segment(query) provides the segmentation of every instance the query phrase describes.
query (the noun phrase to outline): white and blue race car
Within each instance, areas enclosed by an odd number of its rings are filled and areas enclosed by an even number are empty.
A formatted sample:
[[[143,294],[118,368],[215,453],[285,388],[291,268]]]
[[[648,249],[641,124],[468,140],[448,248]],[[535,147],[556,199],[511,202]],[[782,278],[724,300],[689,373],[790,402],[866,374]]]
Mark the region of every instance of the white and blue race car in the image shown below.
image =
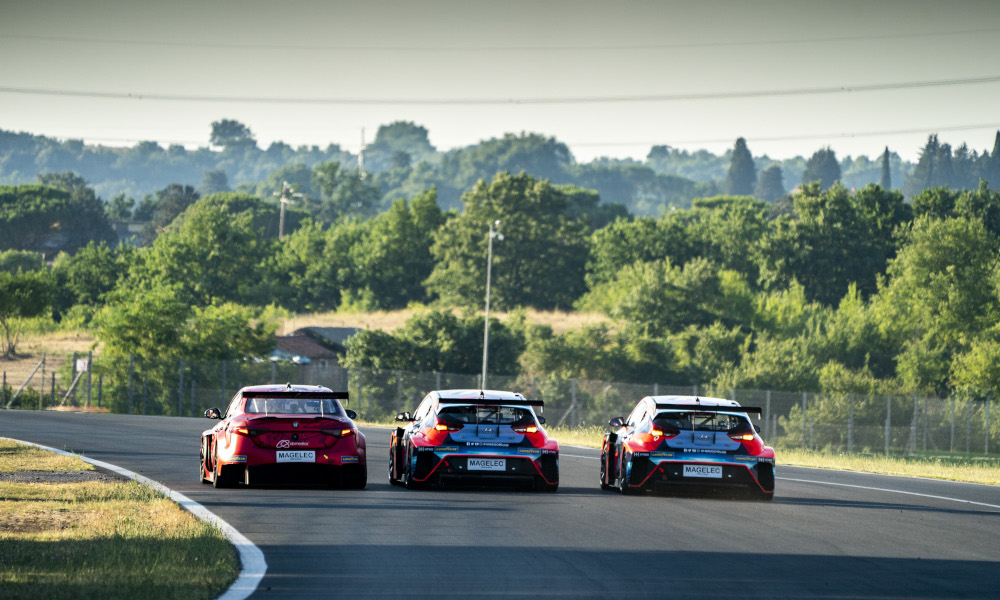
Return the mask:
[[[616,489],[625,494],[682,486],[742,489],[764,500],[773,499],[775,456],[774,449],[765,445],[749,415],[762,413],[761,408],[741,406],[732,400],[691,396],[648,396],[641,399],[627,418],[615,417],[609,421],[610,431],[603,440],[600,473],[602,490]]]

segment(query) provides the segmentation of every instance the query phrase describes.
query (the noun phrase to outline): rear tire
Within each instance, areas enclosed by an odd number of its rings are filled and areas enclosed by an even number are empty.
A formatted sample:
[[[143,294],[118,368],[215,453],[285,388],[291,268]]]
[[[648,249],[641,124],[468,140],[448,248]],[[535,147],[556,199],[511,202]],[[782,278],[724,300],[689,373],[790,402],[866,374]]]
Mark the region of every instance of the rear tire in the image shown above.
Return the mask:
[[[238,480],[235,470],[241,467],[235,466],[225,466],[217,465],[215,471],[215,476],[213,480],[213,484],[215,488],[228,488],[235,487]]]
[[[393,446],[390,446],[389,455],[388,480],[391,485],[398,486],[402,485],[401,479],[397,479],[393,476],[395,469],[395,456],[397,452],[394,444]]]
[[[406,462],[403,468],[403,476],[405,488],[410,490],[422,488],[424,484],[414,481],[413,475],[411,467],[412,463],[411,457],[411,453],[408,449],[406,457]]]
[[[619,468],[619,473],[618,480],[619,484],[618,488],[621,494],[626,495],[633,495],[637,494],[639,490],[637,490],[631,487],[627,475],[628,471],[625,462],[625,454],[623,451],[622,456],[622,462]]]
[[[354,466],[353,465],[346,467],[342,467],[342,484],[345,489],[365,489],[367,482],[367,469],[365,465],[360,465]]]
[[[605,482],[609,481],[608,474],[608,454],[606,451],[601,454],[600,477],[600,488],[605,491],[612,490],[613,486]]]
[[[207,484],[212,483],[212,481],[207,474],[208,470],[206,462],[206,446],[207,442],[203,440],[200,453],[200,472],[199,477],[202,484]]]
[[[540,477],[536,479],[536,484],[535,489],[540,492],[553,493],[557,491],[559,483],[551,484]]]

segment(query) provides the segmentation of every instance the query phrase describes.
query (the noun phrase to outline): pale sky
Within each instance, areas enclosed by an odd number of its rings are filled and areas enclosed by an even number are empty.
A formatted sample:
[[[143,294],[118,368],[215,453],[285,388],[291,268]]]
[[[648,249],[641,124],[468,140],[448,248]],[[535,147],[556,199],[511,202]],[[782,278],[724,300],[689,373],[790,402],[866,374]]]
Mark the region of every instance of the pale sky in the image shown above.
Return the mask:
[[[831,146],[839,156],[866,154],[875,159],[886,146],[913,161],[931,132],[955,147],[965,141],[976,151],[991,150],[1000,119],[1000,2],[993,0],[696,1],[418,1],[253,0],[0,0],[0,129],[121,146],[145,140],[206,147],[212,121],[231,117],[249,126],[264,149],[273,141],[324,146],[333,143],[357,153],[363,127],[370,143],[379,125],[408,120],[428,128],[431,142],[441,151],[520,131],[553,136],[567,144],[579,162],[601,156],[643,159],[654,144],[720,153],[744,136],[752,153],[783,159]]]

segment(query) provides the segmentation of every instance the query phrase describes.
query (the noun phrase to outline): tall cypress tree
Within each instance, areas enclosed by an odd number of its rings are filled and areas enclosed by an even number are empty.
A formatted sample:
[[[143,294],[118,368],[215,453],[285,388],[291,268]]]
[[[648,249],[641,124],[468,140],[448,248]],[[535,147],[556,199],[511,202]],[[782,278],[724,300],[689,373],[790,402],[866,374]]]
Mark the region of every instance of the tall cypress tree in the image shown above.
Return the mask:
[[[935,180],[936,162],[939,155],[939,145],[937,134],[931,134],[927,143],[922,150],[916,166],[904,182],[903,191],[905,196],[910,197],[918,194],[925,189],[935,186]]]
[[[736,140],[727,177],[725,192],[730,195],[753,195],[757,181],[757,175],[752,156],[747,147],[745,139],[741,137]]]
[[[886,147],[882,157],[880,187],[884,190],[888,190],[892,189],[891,180],[890,155],[888,147]]]
[[[986,162],[982,178],[986,179],[990,187],[994,189],[1000,189],[1000,130],[996,135],[994,147],[992,152]]]

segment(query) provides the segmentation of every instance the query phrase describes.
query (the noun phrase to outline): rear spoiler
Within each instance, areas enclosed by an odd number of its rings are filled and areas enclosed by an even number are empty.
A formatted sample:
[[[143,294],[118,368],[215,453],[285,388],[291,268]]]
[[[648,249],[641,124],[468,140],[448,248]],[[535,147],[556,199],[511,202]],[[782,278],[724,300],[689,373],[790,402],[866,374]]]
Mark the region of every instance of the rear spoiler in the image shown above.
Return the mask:
[[[755,413],[762,416],[763,411],[761,407],[743,406],[731,406],[713,405],[691,404],[656,403],[656,409],[662,409],[683,410],[689,412],[718,412]]]
[[[328,399],[349,400],[349,392],[313,391],[276,390],[278,391],[244,391],[242,394],[243,398],[275,398],[304,399]]]
[[[457,398],[439,399],[439,404],[463,404],[479,406],[526,406],[543,407],[545,403],[541,400],[515,399],[481,398],[476,397],[470,398]]]

